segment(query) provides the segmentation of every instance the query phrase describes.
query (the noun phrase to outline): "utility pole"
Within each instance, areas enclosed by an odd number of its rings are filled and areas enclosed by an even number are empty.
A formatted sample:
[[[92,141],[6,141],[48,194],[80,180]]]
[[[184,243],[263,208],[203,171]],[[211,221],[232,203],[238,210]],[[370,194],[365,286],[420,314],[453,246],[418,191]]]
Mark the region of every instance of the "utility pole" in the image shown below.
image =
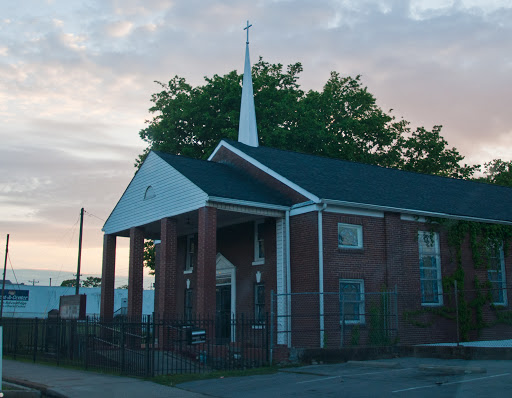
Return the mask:
[[[5,258],[4,265],[3,278],[2,291],[0,309],[0,319],[1,319],[3,315],[3,311],[4,293],[5,289],[6,271],[6,267],[8,256],[8,254],[9,234],[7,234],[6,246],[5,253]]]
[[[78,255],[77,274],[75,294],[78,295],[79,293],[80,278],[81,258],[82,244],[83,226],[84,208],[81,208],[80,219],[80,223],[79,242]]]
[[[34,279],[33,280],[29,280],[28,282],[32,282],[32,284],[34,287],[36,283],[38,283],[40,282]]]

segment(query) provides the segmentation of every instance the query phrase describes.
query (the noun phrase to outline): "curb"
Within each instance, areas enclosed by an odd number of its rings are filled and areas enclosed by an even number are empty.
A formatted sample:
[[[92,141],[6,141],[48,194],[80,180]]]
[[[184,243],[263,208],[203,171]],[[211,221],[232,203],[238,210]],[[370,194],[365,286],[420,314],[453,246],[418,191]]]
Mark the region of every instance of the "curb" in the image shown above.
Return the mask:
[[[349,361],[348,360],[347,365],[360,366],[370,367],[381,368],[399,368],[402,366],[397,362],[390,362],[368,361]]]
[[[52,389],[46,385],[37,383],[22,379],[12,377],[4,376],[3,379],[4,381],[33,389],[39,391],[47,397],[54,398],[68,398],[67,396]]]
[[[450,366],[421,364],[417,366],[419,370],[434,372],[439,373],[452,375],[459,374],[477,374],[486,373],[487,371],[485,368],[479,367]]]

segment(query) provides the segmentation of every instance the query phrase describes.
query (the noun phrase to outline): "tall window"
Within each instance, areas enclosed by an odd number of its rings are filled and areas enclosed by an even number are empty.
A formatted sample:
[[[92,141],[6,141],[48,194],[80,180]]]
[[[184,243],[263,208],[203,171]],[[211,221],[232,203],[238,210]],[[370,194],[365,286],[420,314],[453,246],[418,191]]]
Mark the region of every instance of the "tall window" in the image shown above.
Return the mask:
[[[260,324],[265,324],[265,288],[263,283],[256,283],[254,290],[254,311],[255,323]]]
[[[192,319],[192,306],[193,294],[193,290],[189,288],[187,288],[186,290],[185,288],[184,307],[184,313],[185,321],[191,321]]]
[[[421,295],[422,305],[429,306],[442,305],[443,301],[442,296],[442,284],[440,262],[439,236],[438,232],[419,231],[418,234],[420,273]]]
[[[254,227],[254,260],[253,265],[263,264],[265,259],[264,231],[264,220],[260,220],[255,222]]]
[[[498,305],[507,305],[506,286],[505,269],[504,254],[502,246],[491,245],[488,250],[488,278],[491,285],[491,295],[493,300],[493,304]]]
[[[185,266],[185,271],[187,272],[191,272],[195,266],[197,262],[197,236],[195,235],[188,235],[187,238],[187,248]]]
[[[351,279],[347,279],[343,280],[340,280],[340,302],[342,317],[341,322],[356,324],[361,324],[365,322],[365,316],[364,309],[365,305],[364,290],[364,281],[360,279],[349,280]]]

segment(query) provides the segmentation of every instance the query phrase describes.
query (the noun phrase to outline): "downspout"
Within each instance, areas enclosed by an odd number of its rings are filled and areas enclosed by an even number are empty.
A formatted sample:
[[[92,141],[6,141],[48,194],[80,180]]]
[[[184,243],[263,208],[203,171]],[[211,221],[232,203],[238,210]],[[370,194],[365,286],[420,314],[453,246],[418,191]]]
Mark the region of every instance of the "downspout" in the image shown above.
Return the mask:
[[[287,300],[286,311],[286,318],[287,320],[286,325],[288,333],[287,338],[287,342],[288,348],[291,348],[291,284],[291,276],[290,253],[290,210],[286,210],[285,225],[286,234],[285,232],[286,270],[286,296]]]
[[[322,213],[328,205],[324,202],[322,206],[318,211],[318,245],[319,267],[319,302],[320,334],[320,348],[324,348],[324,339],[325,335],[324,330],[324,275],[323,252],[323,232]]]

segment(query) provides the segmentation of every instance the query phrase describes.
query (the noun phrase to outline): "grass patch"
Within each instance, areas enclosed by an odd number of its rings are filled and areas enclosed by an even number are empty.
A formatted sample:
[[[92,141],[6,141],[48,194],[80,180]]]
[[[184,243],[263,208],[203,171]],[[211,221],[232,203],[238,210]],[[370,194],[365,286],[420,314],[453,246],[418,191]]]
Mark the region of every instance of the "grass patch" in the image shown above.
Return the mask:
[[[182,383],[201,380],[234,377],[240,377],[271,374],[277,373],[279,367],[275,366],[264,366],[266,367],[261,367],[242,370],[214,371],[206,373],[196,374],[185,374],[163,375],[154,377],[148,380],[161,384],[169,386],[174,386]]]

